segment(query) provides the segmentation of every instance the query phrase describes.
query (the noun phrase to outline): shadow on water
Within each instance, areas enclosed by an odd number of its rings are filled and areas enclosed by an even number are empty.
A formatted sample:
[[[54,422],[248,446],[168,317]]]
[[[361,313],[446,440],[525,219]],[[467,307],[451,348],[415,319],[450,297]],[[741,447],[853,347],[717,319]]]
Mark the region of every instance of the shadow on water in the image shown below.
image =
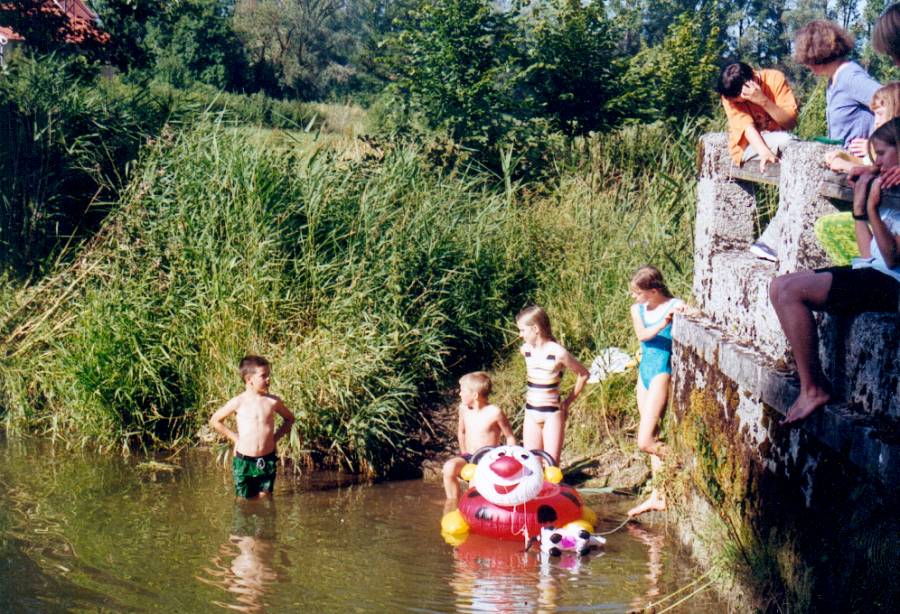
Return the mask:
[[[193,450],[175,461],[179,469],[154,478],[146,472],[147,460],[58,450],[41,443],[23,445],[0,441],[0,484],[6,495],[0,499],[0,601],[3,611],[236,611],[250,614],[286,611],[483,611],[522,612],[587,609],[622,612],[642,607],[691,581],[691,566],[664,535],[632,525],[610,536],[605,549],[592,557],[543,558],[537,550],[524,551],[524,544],[473,537],[457,548],[446,545],[438,532],[443,505],[442,486],[417,480],[376,484],[355,484],[356,478],[319,472],[300,478],[280,475],[273,499],[246,502],[233,499],[230,474],[207,453]],[[609,496],[587,495],[587,502],[601,513],[600,532],[618,526],[630,502]],[[708,612],[722,607],[705,595],[679,608],[679,612]]]

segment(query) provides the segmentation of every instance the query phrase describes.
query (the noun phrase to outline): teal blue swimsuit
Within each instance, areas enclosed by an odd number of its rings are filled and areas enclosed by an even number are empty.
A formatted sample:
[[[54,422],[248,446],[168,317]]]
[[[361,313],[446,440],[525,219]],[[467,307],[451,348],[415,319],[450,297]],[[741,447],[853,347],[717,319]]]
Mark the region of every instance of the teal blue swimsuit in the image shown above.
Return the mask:
[[[639,374],[641,382],[645,390],[649,390],[650,384],[655,377],[660,374],[671,374],[671,358],[672,346],[671,331],[672,327],[670,323],[652,338],[641,342],[641,358],[639,368]],[[652,322],[646,321],[646,307],[644,303],[639,304],[639,311],[643,327],[654,327],[676,306],[676,299],[671,299],[666,310],[661,314],[659,319]]]

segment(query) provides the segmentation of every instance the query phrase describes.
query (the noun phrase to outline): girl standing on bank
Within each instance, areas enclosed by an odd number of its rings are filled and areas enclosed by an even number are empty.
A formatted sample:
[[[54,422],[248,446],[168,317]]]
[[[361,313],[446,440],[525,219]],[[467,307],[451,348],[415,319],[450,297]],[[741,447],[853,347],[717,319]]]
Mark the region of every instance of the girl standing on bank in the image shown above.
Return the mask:
[[[635,302],[631,308],[632,323],[641,347],[641,357],[636,392],[637,401],[640,417],[637,439],[639,449],[650,454],[652,471],[655,475],[661,466],[664,449],[657,437],[659,422],[666,405],[671,371],[671,324],[674,313],[682,309],[683,302],[673,297],[666,285],[659,270],[652,266],[644,266],[637,270],[630,283],[630,290]],[[666,509],[665,498],[654,488],[649,498],[628,512],[628,516],[636,516],[648,511],[660,511]]]
[[[564,437],[566,420],[569,409],[584,388],[589,376],[588,370],[553,338],[550,320],[545,311],[539,306],[531,306],[522,310],[516,317],[519,335],[524,342],[521,348],[526,363],[527,385],[523,431],[523,445],[528,449],[540,449],[546,451],[559,463]],[[565,368],[571,371],[576,375],[576,382],[570,394],[562,401],[560,395],[560,385]]]

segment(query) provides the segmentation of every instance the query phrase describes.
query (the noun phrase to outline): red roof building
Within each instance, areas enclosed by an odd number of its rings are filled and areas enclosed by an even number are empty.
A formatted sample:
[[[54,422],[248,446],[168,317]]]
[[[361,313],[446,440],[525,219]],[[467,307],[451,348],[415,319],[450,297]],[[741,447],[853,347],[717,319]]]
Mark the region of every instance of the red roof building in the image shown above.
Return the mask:
[[[49,21],[54,20],[62,24],[56,34],[56,39],[75,44],[105,44],[109,39],[109,35],[96,27],[97,15],[81,0],[32,0],[28,2],[17,1],[13,3],[5,2],[0,2],[0,14],[13,12],[17,13],[18,18],[25,20],[45,18]],[[25,37],[15,31],[10,27],[0,25],[0,34],[6,37],[8,41],[24,41]]]

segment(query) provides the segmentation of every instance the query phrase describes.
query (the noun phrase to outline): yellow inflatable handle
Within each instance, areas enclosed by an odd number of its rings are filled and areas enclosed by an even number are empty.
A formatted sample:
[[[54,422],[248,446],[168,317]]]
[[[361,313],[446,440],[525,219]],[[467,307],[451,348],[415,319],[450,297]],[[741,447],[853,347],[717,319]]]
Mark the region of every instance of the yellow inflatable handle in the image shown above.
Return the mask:
[[[477,465],[471,463],[467,463],[463,468],[460,473],[460,477],[467,482],[471,482],[474,477]]]
[[[563,475],[561,471],[558,467],[553,466],[549,466],[544,468],[544,476],[547,481],[554,484],[558,484],[562,481]]]

